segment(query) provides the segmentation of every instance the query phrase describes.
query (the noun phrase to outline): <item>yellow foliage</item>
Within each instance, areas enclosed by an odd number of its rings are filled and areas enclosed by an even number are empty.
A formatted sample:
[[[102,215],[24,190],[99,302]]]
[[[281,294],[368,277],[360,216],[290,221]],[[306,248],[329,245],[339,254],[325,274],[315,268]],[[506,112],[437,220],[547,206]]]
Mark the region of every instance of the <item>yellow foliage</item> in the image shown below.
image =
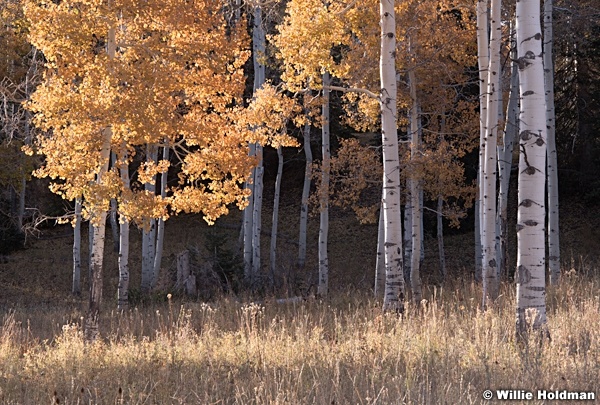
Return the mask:
[[[30,27],[30,40],[45,56],[47,62],[44,80],[26,106],[35,113],[35,124],[48,134],[36,140],[36,152],[45,156],[45,164],[34,174],[53,179],[52,190],[67,199],[85,196],[84,213],[105,209],[110,198],[118,198],[121,215],[142,225],[151,218],[167,218],[170,204],[173,211],[203,212],[210,221],[227,212],[226,205],[236,201],[241,206],[247,196],[241,187],[255,161],[248,156],[249,133],[237,131],[234,107],[241,104],[245,81],[242,68],[249,55],[246,28],[242,23],[228,27],[220,11],[221,2],[214,0],[185,1],[84,0],[55,2],[26,0],[23,5]],[[111,129],[110,148],[117,156],[117,165],[131,162],[138,146],[168,144],[178,161],[175,165],[180,182],[169,189],[167,199],[126,188],[115,170],[102,177],[101,184],[95,185],[96,176],[106,161],[101,152],[106,128]],[[166,172],[172,164],[162,160],[157,163],[149,161],[136,168],[138,181],[150,183],[156,174]],[[110,42],[109,31],[114,32],[114,43]],[[115,48],[114,55],[106,52],[111,46]]]
[[[382,163],[379,154],[369,147],[360,145],[357,139],[346,139],[340,141],[341,145],[336,155],[331,158],[329,193],[329,201],[332,206],[352,209],[361,223],[374,223],[378,220],[376,215],[380,206],[381,196]],[[313,173],[313,177],[316,181],[318,193],[322,192],[320,167],[318,165]],[[318,205],[318,195],[313,195],[310,200],[314,205]]]
[[[296,139],[286,134],[286,129],[287,123],[291,120],[298,124],[302,123],[302,118],[297,118],[301,110],[301,106],[297,104],[295,100],[277,91],[275,87],[266,82],[263,87],[257,90],[247,109],[239,109],[238,124],[241,131],[246,131],[253,141],[265,145],[270,145],[275,148],[282,147],[298,147],[299,144]]]

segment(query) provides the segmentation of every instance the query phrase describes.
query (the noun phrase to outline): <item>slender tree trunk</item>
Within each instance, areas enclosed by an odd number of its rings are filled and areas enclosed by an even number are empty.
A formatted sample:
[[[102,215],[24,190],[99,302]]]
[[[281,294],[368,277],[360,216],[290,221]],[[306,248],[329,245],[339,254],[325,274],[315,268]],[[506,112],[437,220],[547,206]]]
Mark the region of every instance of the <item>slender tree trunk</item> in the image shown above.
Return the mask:
[[[21,181],[21,189],[19,195],[19,202],[17,218],[17,224],[19,232],[24,233],[24,220],[25,214],[26,192],[27,180],[26,173],[23,173]],[[30,85],[33,76],[37,75],[37,50],[34,46],[32,49],[32,55],[31,64],[25,77],[25,94],[29,101],[31,93],[34,89]],[[25,134],[24,141],[25,145],[30,145],[32,140],[31,129],[31,124],[32,114],[27,108],[25,111],[24,130]]]
[[[444,282],[447,274],[445,254],[444,244],[443,225],[443,217],[442,213],[443,207],[443,197],[439,194],[437,202],[437,211],[436,215],[437,223],[437,237],[439,258],[440,268],[440,274],[442,282]]]
[[[243,240],[244,276],[247,282],[251,282],[252,268],[252,262],[253,252],[252,247],[253,237],[253,222],[254,200],[254,185],[255,171],[253,168],[250,178],[246,181],[245,188],[250,190],[251,193],[249,198],[248,205],[244,210],[243,215],[243,224],[242,226]],[[249,154],[251,156],[256,156],[256,146],[251,143]]]
[[[143,229],[142,236],[142,257],[141,290],[144,294],[148,294],[154,284],[154,265],[156,249],[156,218],[149,218],[149,227]],[[156,163],[158,151],[157,145],[147,145],[146,160]],[[145,183],[145,190],[154,195],[156,191],[156,176],[154,176],[151,183]]]
[[[497,248],[497,262],[500,270],[506,274],[508,273],[507,268],[508,243],[507,242],[508,220],[508,197],[512,167],[514,143],[518,132],[519,87],[518,78],[518,67],[516,63],[512,63],[511,68],[511,76],[510,91],[507,109],[503,143],[498,149],[499,162],[498,163],[500,176],[499,178],[498,210],[497,215],[499,242]],[[516,48],[511,57],[514,61],[517,57]]]
[[[88,232],[88,279],[91,280],[93,276],[92,258],[92,254],[94,241],[93,242],[94,234],[94,229],[95,227],[92,221],[89,221]]]
[[[548,255],[550,282],[553,285],[558,285],[560,277],[560,254],[559,231],[559,209],[557,151],[556,152],[555,128],[554,85],[553,40],[553,0],[544,0],[544,9],[543,13],[544,27],[544,35],[543,52],[545,87],[547,142],[547,152],[548,224],[547,228],[548,236]]]
[[[516,10],[518,54],[521,107],[519,143],[521,151],[519,165],[519,178],[517,232],[518,247],[516,279],[517,287],[516,330],[518,339],[522,341],[527,339],[529,329],[545,329],[546,320],[545,283],[545,214],[544,199],[545,195],[546,145],[547,136],[544,79],[544,71],[542,59],[542,36],[540,20],[540,0],[519,0]]]
[[[81,217],[82,203],[81,198],[77,198],[75,201],[75,221],[74,232],[73,255],[73,272],[72,289],[72,293],[77,296],[81,295],[81,227],[82,215]]]
[[[107,213],[107,207],[97,207],[92,216],[92,222],[96,223],[93,228],[92,247],[90,254],[90,267],[92,274],[90,281],[89,308],[86,317],[84,331],[84,337],[87,342],[93,342],[99,337],[99,320],[103,288],[103,263],[105,236]],[[100,165],[97,176],[97,183],[101,184],[110,164],[110,158],[112,134],[112,129],[109,127],[102,131],[103,140],[100,157]],[[109,59],[114,59],[116,50],[115,28],[111,27],[108,31],[107,46],[107,51]]]
[[[380,71],[381,87],[380,100],[382,128],[383,178],[383,195],[384,225],[385,240],[384,245],[385,256],[386,276],[383,310],[403,312],[404,308],[404,289],[402,246],[402,231],[400,197],[400,171],[397,126],[397,98],[396,65],[395,4],[394,0],[380,0],[381,45],[380,60]]]
[[[110,202],[110,223],[113,241],[113,252],[119,252],[119,231],[117,217],[117,202],[114,197]],[[116,161],[116,156],[114,152],[111,155],[111,166],[114,166]]]
[[[376,261],[375,276],[374,293],[375,299],[379,299],[383,296],[385,284],[385,269],[384,246],[385,239],[384,232],[384,222],[383,207],[381,206],[379,215],[378,226],[377,251]]]
[[[487,72],[489,65],[489,29],[488,0],[478,0],[476,9],[477,27],[478,63],[479,68],[480,94],[479,100],[480,104],[480,137],[479,160],[479,168],[477,177],[478,191],[475,206],[478,217],[475,222],[475,232],[477,233],[475,246],[476,250],[475,254],[476,258],[475,280],[481,280],[483,276],[483,232],[484,222],[483,218],[484,206],[483,208],[484,189],[483,184],[485,180],[484,172],[486,161],[484,156],[485,150],[485,144],[487,112],[488,105],[487,98],[488,85],[487,84],[488,76]]]
[[[320,220],[318,245],[319,267],[319,274],[317,291],[318,295],[323,296],[327,295],[329,274],[328,247],[329,215],[329,193],[330,171],[330,139],[329,92],[330,80],[329,73],[323,73],[323,93],[322,116],[322,177],[320,195]]]
[[[307,232],[308,210],[308,203],[312,174],[312,162],[313,160],[310,142],[310,129],[311,131],[310,123],[306,122],[303,133],[304,141],[304,149],[306,162],[305,169],[303,189],[301,203],[300,223],[299,230],[299,243],[298,266],[300,268],[304,268],[306,259],[306,244]]]
[[[475,281],[480,282],[482,277],[482,269],[483,253],[481,241],[481,205],[480,188],[481,182],[480,177],[480,173],[478,172],[476,180],[478,187],[477,194],[474,203],[474,219],[475,251],[474,264],[475,262],[474,277]],[[481,169],[481,161],[479,166]]]
[[[260,145],[256,145],[256,155],[259,162],[255,169],[255,173],[253,218],[252,257],[252,274],[251,279],[253,285],[260,273],[261,267],[261,242],[262,222],[261,217],[262,209],[263,187],[264,168],[263,165],[263,147]]]
[[[410,194],[412,209],[412,243],[411,266],[410,277],[413,303],[418,305],[422,299],[422,292],[420,274],[420,268],[422,248],[422,227],[421,192],[420,179],[411,176],[410,181]],[[418,156],[420,149],[419,107],[417,95],[417,84],[414,70],[410,70],[408,74],[409,78],[410,94],[412,101],[412,107],[410,111],[411,151],[411,160],[415,160]]]
[[[500,59],[501,29],[501,0],[491,0],[491,30],[489,56],[489,66],[487,70],[487,116],[485,130],[485,137],[483,191],[483,216],[482,231],[483,259],[483,308],[487,307],[489,300],[493,301],[498,297],[499,287],[496,258],[496,207],[497,145],[499,98],[501,92],[500,83],[501,68]]]
[[[118,263],[119,271],[118,294],[118,310],[127,310],[129,307],[128,293],[129,289],[129,239],[130,233],[129,220],[122,218],[120,224],[119,256]],[[122,160],[119,165],[121,180],[125,189],[130,189],[129,167],[127,161],[127,153],[125,145],[123,145],[121,158]]]
[[[405,206],[403,218],[404,229],[403,236],[403,247],[404,251],[403,260],[404,267],[403,272],[405,283],[410,283],[410,279],[412,260],[413,245],[412,236],[412,230],[413,208],[410,187],[410,179],[407,179],[405,189]]]
[[[119,249],[119,229],[117,217],[117,201],[113,198],[110,202],[110,215],[109,217],[113,242],[113,251],[118,253]]]
[[[157,222],[156,246],[153,267],[153,282],[152,289],[156,286],[159,278],[162,261],[162,258],[164,242],[165,222],[163,218],[159,218]],[[161,173],[161,187],[160,194],[162,199],[166,198],[166,192],[168,176],[168,169]],[[163,148],[163,153],[162,160],[169,161],[169,148],[167,144]]]
[[[277,243],[278,221],[281,182],[283,167],[283,159],[282,148],[280,145],[277,149],[278,161],[278,167],[275,185],[272,221],[271,239],[270,248],[270,272],[271,284],[275,286],[275,282],[277,273]]]
[[[261,145],[256,145],[255,154],[258,160],[258,164],[254,171],[254,184],[253,189],[254,197],[253,201],[252,232],[252,269],[249,283],[254,284],[256,278],[260,272],[261,266],[261,218],[264,168],[263,165],[263,151]],[[254,92],[261,88],[265,82],[266,78],[266,71],[265,66],[262,61],[266,53],[266,37],[263,25],[262,10],[260,6],[255,6],[253,12],[253,54],[254,76],[254,84],[253,88]]]

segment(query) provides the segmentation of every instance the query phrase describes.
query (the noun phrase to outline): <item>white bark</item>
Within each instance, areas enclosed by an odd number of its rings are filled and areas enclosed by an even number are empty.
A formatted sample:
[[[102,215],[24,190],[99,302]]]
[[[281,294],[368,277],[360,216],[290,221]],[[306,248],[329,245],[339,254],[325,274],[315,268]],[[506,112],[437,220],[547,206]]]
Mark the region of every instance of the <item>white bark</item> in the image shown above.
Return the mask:
[[[381,43],[380,62],[380,73],[381,87],[380,100],[382,128],[383,178],[383,196],[384,226],[385,240],[384,244],[386,272],[385,290],[383,307],[384,311],[395,311],[402,312],[404,308],[404,281],[402,267],[402,232],[400,198],[400,171],[397,130],[397,91],[395,57],[396,56],[395,13],[393,0],[380,0]]]
[[[499,270],[506,272],[507,268],[507,257],[508,197],[512,167],[514,143],[518,132],[519,92],[518,71],[518,67],[516,63],[512,63],[511,68],[511,77],[509,98],[507,108],[503,142],[502,147],[498,146],[499,186],[498,200],[497,225],[497,232],[499,237],[496,254],[497,254],[497,261]],[[511,55],[512,59],[516,60],[516,49]]]
[[[258,164],[254,171],[254,193],[253,216],[252,223],[253,227],[252,236],[252,268],[251,283],[256,282],[256,277],[260,274],[261,264],[261,240],[262,224],[261,217],[262,209],[263,187],[264,168],[263,165],[263,147],[260,145],[256,145],[256,155],[258,159]]]
[[[119,252],[119,231],[117,223],[118,223],[117,218],[117,202],[115,198],[112,198],[110,202],[110,222],[111,230],[113,241],[113,252]],[[111,155],[111,167],[115,165],[116,160],[116,156],[114,152]]]
[[[119,270],[118,293],[118,310],[125,310],[129,308],[129,302],[128,298],[129,284],[129,239],[130,232],[129,221],[125,218],[121,218],[120,225],[119,253],[118,264]],[[119,165],[120,175],[124,188],[129,190],[130,186],[129,169],[127,161],[126,150],[125,145],[122,148],[122,161]]]
[[[146,294],[149,293],[155,281],[154,278],[154,269],[156,234],[156,218],[149,218],[149,228],[143,229],[142,238],[142,261],[141,284],[141,291]],[[156,145],[147,145],[146,160],[156,163],[158,150]],[[152,182],[145,184],[145,190],[153,194],[155,193],[156,189],[155,181],[157,176],[153,176]]]
[[[153,267],[153,283],[152,287],[154,288],[159,278],[162,261],[162,258],[164,242],[165,222],[163,218],[159,218],[157,222],[156,246],[155,251]],[[168,169],[161,173],[161,185],[160,194],[163,199],[166,197],[167,182],[168,176]],[[163,148],[162,160],[168,161],[169,157],[169,148],[167,144]]]
[[[407,179],[404,190],[405,194],[405,205],[403,219],[404,230],[403,235],[403,261],[403,277],[406,282],[410,281],[411,266],[412,260],[412,220],[413,216],[412,213],[413,209],[410,188],[410,179]]]
[[[412,221],[411,245],[412,245],[410,278],[413,302],[419,304],[422,298],[422,292],[420,276],[420,268],[422,249],[422,214],[421,203],[422,205],[420,179],[412,177],[409,179],[410,185],[410,197],[412,209]],[[410,70],[408,74],[409,79],[410,93],[412,101],[412,106],[410,112],[411,152],[411,160],[416,159],[420,151],[419,104],[418,104],[416,79],[414,70]]]
[[[374,294],[375,300],[383,297],[385,281],[385,269],[384,246],[385,239],[384,238],[384,222],[383,207],[381,206],[379,215],[378,226],[377,251],[375,273]]]
[[[94,231],[94,227],[93,223],[89,220],[88,233],[88,276],[89,280],[91,280],[93,276],[92,260],[93,242]]]
[[[554,68],[552,46],[553,48],[553,0],[544,0],[544,7],[543,15],[544,25],[544,35],[543,52],[545,88],[547,140],[547,150],[548,224],[548,260],[550,279],[551,284],[556,285],[559,283],[560,275],[560,254],[559,231],[559,207],[557,155],[555,137],[554,80]]]
[[[250,177],[245,184],[245,188],[250,190],[251,194],[248,200],[248,206],[244,209],[242,230],[243,236],[243,247],[244,269],[244,276],[247,281],[250,281],[252,272],[252,259],[253,253],[252,249],[253,221],[254,199],[254,176],[255,172],[253,169]],[[251,144],[249,150],[249,156],[255,156],[255,145]]]
[[[328,249],[329,215],[329,193],[330,171],[330,141],[329,90],[330,80],[329,73],[323,73],[323,93],[322,116],[322,175],[320,195],[320,219],[318,249],[319,271],[317,293],[321,296],[327,295],[329,274]]]
[[[304,179],[303,189],[301,203],[300,223],[299,230],[299,242],[298,265],[299,269],[305,267],[306,255],[307,222],[308,220],[308,201],[310,190],[312,171],[312,162],[313,160],[310,142],[310,129],[311,131],[310,123],[306,122],[303,133],[305,158],[306,159]]]
[[[482,278],[483,264],[483,210],[483,200],[484,190],[483,183],[485,178],[484,171],[486,161],[484,157],[485,145],[485,131],[487,115],[487,95],[488,87],[487,82],[488,76],[487,72],[489,65],[489,32],[488,0],[478,0],[476,9],[477,27],[478,65],[479,69],[480,91],[479,103],[480,105],[480,137],[479,160],[479,167],[477,179],[478,185],[478,192],[475,205],[477,218],[475,222],[475,232],[477,233],[475,247],[476,251],[475,254],[476,258],[475,279],[478,280]]]
[[[499,98],[501,91],[500,85],[501,67],[500,61],[501,29],[501,0],[491,0],[491,29],[489,55],[489,66],[487,70],[487,100],[485,136],[482,207],[483,214],[482,233],[483,262],[483,308],[487,308],[488,300],[494,301],[498,297],[499,287],[496,258],[496,206],[497,146]]]
[[[281,146],[277,148],[278,162],[278,167],[275,185],[272,219],[271,241],[270,246],[270,272],[271,284],[274,285],[275,283],[277,268],[276,259],[277,261],[277,243],[278,221],[281,182],[283,167],[283,159],[282,148]]]
[[[253,284],[261,269],[261,218],[264,168],[263,165],[263,151],[261,145],[256,145],[255,150],[255,156],[257,156],[258,164],[254,171],[254,176],[252,214],[252,256],[251,273],[248,281]],[[254,15],[253,30],[253,54],[254,76],[254,92],[261,88],[265,82],[266,78],[266,72],[264,63],[262,61],[265,56],[266,48],[266,37],[262,19],[262,10],[260,6],[256,6],[253,11]]]
[[[540,0],[519,0],[516,10],[518,54],[521,107],[519,140],[520,148],[517,232],[518,245],[516,278],[517,291],[516,325],[518,338],[526,337],[529,329],[542,329],[546,322],[545,283],[545,209],[544,205],[546,158],[546,115],[544,81],[544,70],[542,60],[542,36],[540,20]]]
[[[81,295],[81,226],[82,218],[81,214],[82,206],[81,198],[77,198],[75,201],[75,221],[74,232],[73,255],[73,269],[72,292],[73,294],[78,296]]]
[[[91,342],[95,341],[99,335],[99,319],[103,288],[103,261],[107,211],[105,207],[101,207],[96,209],[92,214],[92,218],[96,224],[93,228],[93,233],[91,250],[90,255],[90,268],[92,275],[90,282],[89,307],[86,316],[84,331],[84,337],[86,341]],[[107,173],[110,161],[110,157],[112,134],[112,129],[109,127],[102,131],[103,139],[97,176],[97,182],[101,183],[105,174]],[[116,50],[115,32],[115,28],[111,27],[108,31],[107,42],[107,51],[109,59],[114,59]]]
[[[483,253],[481,241],[481,208],[480,187],[481,183],[480,178],[480,171],[479,169],[476,180],[478,187],[478,191],[474,203],[474,235],[475,253],[474,257],[475,261],[474,278],[477,282],[481,281],[482,273],[482,269]],[[481,168],[481,159],[479,168]]]

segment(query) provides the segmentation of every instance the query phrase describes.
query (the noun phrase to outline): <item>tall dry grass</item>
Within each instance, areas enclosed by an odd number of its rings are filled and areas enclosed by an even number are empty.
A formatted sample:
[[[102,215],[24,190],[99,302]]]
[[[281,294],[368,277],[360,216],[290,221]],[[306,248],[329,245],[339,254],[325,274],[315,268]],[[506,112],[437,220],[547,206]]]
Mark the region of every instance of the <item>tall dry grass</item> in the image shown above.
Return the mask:
[[[102,320],[104,340],[91,346],[83,343],[78,310],[64,313],[58,308],[41,308],[34,311],[17,308],[5,316],[0,335],[0,402],[8,404],[386,404],[483,404],[482,394],[485,389],[515,388],[534,391],[538,389],[600,391],[600,302],[598,281],[571,274],[559,289],[548,292],[550,341],[519,348],[514,339],[514,286],[505,286],[496,307],[486,312],[479,311],[480,288],[469,284],[428,291],[427,301],[419,308],[410,308],[404,318],[381,314],[379,303],[356,291],[338,292],[326,301],[311,300],[301,304],[241,304],[227,297],[213,304],[183,303],[171,301],[163,306],[149,307],[124,313],[107,313]]]

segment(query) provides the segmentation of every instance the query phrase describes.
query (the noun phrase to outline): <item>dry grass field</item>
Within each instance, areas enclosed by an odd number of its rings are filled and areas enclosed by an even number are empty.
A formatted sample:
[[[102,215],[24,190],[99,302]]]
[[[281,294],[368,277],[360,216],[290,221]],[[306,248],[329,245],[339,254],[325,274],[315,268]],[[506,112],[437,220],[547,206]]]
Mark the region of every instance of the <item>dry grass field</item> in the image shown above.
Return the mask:
[[[328,300],[311,300],[298,304],[277,304],[271,301],[243,304],[226,296],[212,303],[168,301],[166,305],[151,305],[125,313],[106,312],[102,320],[103,340],[90,346],[83,343],[79,310],[66,311],[59,307],[39,307],[34,310],[18,309],[5,314],[0,334],[0,402],[8,404],[364,404],[480,404],[485,389],[562,390],[600,391],[600,300],[597,282],[572,273],[561,287],[549,293],[549,320],[551,340],[523,347],[516,345],[514,339],[513,289],[506,285],[497,307],[486,312],[478,310],[480,288],[469,284],[428,291],[428,301],[420,308],[410,308],[404,318],[381,314],[380,305],[365,294],[354,290],[338,291]],[[527,403],[544,403],[536,400]]]
[[[449,277],[441,287],[437,276],[435,239],[428,235],[424,268],[426,301],[418,307],[410,306],[403,317],[381,314],[381,303],[371,298],[376,227],[362,225],[334,212],[331,219],[331,295],[325,299],[309,298],[298,304],[277,304],[270,293],[253,296],[222,294],[206,302],[174,296],[169,300],[169,276],[176,254],[184,248],[201,248],[211,231],[197,217],[181,217],[168,223],[163,287],[150,299],[121,314],[116,311],[117,255],[107,248],[103,313],[101,321],[102,341],[92,345],[84,345],[81,325],[87,298],[70,296],[72,240],[68,226],[45,230],[40,240],[30,242],[27,249],[13,253],[0,263],[0,404],[473,404],[488,403],[481,396],[486,389],[573,390],[600,392],[600,281],[591,240],[597,236],[593,222],[576,213],[565,217],[563,232],[565,275],[562,286],[548,291],[548,318],[551,340],[523,347],[514,340],[514,285],[506,280],[496,306],[484,313],[479,308],[481,288],[472,281],[472,234],[447,237]],[[284,203],[279,250],[281,272],[309,287],[316,264],[313,244],[307,273],[294,274],[297,209]],[[219,221],[216,228],[227,235],[233,247],[237,239],[238,213]],[[132,289],[139,285],[139,235],[135,230],[132,245]],[[277,292],[278,297],[296,294],[303,289],[290,287]],[[562,401],[546,402],[536,399],[511,403],[567,403]],[[312,220],[310,240],[316,241],[316,221]],[[264,231],[270,229],[269,218],[265,215]],[[262,245],[268,246],[268,231]],[[84,290],[88,285],[84,270]]]

